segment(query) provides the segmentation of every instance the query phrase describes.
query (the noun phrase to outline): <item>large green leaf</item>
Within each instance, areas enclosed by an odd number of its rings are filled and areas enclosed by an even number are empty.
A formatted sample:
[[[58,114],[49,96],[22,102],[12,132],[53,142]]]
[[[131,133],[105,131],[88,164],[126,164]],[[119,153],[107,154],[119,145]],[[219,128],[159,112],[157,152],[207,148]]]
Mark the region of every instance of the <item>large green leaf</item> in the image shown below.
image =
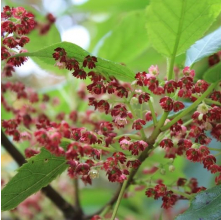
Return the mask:
[[[170,0],[152,0],[150,5],[147,9],[147,28],[149,35],[150,42],[153,44],[154,48],[164,55],[172,58],[182,53],[192,45],[195,41],[199,39],[214,21],[219,14],[221,10],[221,0],[179,0],[174,1]]]
[[[19,168],[18,172],[9,182],[3,189],[1,193],[2,204],[1,208],[3,211],[12,209],[14,208],[29,196],[38,191],[43,187],[47,186],[50,182],[63,172],[68,166],[64,157],[58,157],[53,155],[48,151],[44,148],[42,148],[41,153],[37,155],[30,158],[27,163],[26,163],[20,168]]]
[[[213,83],[219,81],[221,81],[221,62],[219,62],[219,63],[208,69],[203,76],[204,80],[206,80],[208,82]]]
[[[221,27],[215,31],[206,36],[198,41],[188,49],[186,55],[186,59],[185,66],[191,66],[195,63],[203,58],[215,53],[220,50],[221,50]]]
[[[143,10],[132,12],[125,16],[119,24],[113,30],[108,37],[106,37],[103,43],[98,52],[98,56],[111,60],[119,62],[129,63],[133,59],[146,50],[149,45],[149,43],[146,32],[145,25],[145,14]]]
[[[202,192],[196,195],[194,199],[193,199],[189,208],[187,211],[177,217],[176,220],[188,220],[192,219],[197,220],[219,220],[221,215],[221,185],[217,186]]]
[[[60,43],[54,44],[48,47],[46,47],[42,49],[35,52],[31,52],[19,54],[15,55],[15,57],[19,56],[23,56],[36,57],[45,62],[48,64],[53,65],[56,63],[52,55],[54,53],[54,49],[59,48],[57,47],[63,48],[66,50],[67,54],[68,57],[72,57],[76,59],[78,62],[82,63],[85,57],[90,54],[90,53],[83,49],[77,45],[69,42],[62,42]],[[108,78],[112,76],[113,76],[120,80],[124,81],[131,82],[134,80],[135,74],[130,69],[123,65],[105,59],[99,58],[97,58],[98,62],[96,64],[96,70],[105,77]]]
[[[104,13],[111,12],[129,11],[133,10],[142,9],[148,4],[149,0],[141,0],[137,1],[131,0],[110,0],[106,1],[102,0],[89,0],[84,4],[77,6],[73,6],[75,7],[71,10],[83,11],[96,12],[106,12]]]
[[[34,30],[29,34],[30,42],[24,46],[29,51],[34,51],[39,50],[39,44],[41,48],[43,48],[49,46],[56,43],[61,42],[61,39],[60,34],[58,30],[55,25],[52,25],[49,31],[44,35],[40,35],[38,30]],[[50,72],[61,73],[61,72],[64,73],[68,71],[66,70],[61,70],[56,67],[49,65],[45,62],[35,57],[32,57],[32,58],[41,68]]]

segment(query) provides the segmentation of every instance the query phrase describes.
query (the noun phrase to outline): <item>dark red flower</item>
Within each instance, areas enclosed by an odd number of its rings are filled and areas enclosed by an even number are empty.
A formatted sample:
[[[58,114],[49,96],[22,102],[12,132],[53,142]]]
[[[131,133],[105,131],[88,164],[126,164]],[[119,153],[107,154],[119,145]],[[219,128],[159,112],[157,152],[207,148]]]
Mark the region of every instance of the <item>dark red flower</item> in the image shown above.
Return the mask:
[[[2,42],[3,44],[9,46],[7,47],[13,48],[17,46],[18,44],[18,42],[13,38],[15,37],[6,37]]]
[[[7,77],[11,77],[12,76],[12,72],[16,71],[15,70],[13,66],[9,64],[6,64],[4,67],[3,72],[2,70],[2,75]]]
[[[191,77],[182,77],[178,82],[178,87],[189,90],[193,87],[194,83],[193,85],[193,78]]]
[[[104,100],[100,100],[97,104],[97,107],[100,112],[105,112],[105,114],[108,114],[110,107],[109,103],[108,102]]]
[[[154,197],[154,199],[158,199],[159,197],[155,189],[152,188],[148,188],[145,193],[147,196],[148,197]]]
[[[97,138],[92,132],[88,131],[84,132],[81,136],[80,141],[87,144],[95,144],[97,142]]]
[[[174,195],[172,191],[167,191],[163,197],[162,199],[163,203],[161,207],[165,208],[166,209],[171,208],[174,204],[175,206],[175,204],[178,199],[179,198],[175,195]]]
[[[171,148],[172,147],[174,146],[172,140],[167,138],[164,138],[160,143],[160,145],[162,148],[167,147]]]
[[[53,14],[49,13],[46,15],[46,17],[50,24],[51,23],[52,24],[53,23],[57,20],[56,19]]]
[[[1,60],[4,60],[10,57],[11,55],[8,50],[4,47],[1,47]],[[10,65],[11,65],[11,64],[10,63]]]
[[[200,133],[196,138],[195,141],[196,143],[205,144],[209,144],[211,142],[211,138],[207,137],[204,133]]]
[[[164,90],[168,93],[174,93],[177,88],[177,82],[173,80],[169,80],[171,81],[167,81],[164,86]]]
[[[29,158],[39,153],[39,151],[29,148],[26,148],[25,150],[25,154],[26,158]]]
[[[145,115],[146,122],[147,121],[151,121],[152,119],[152,115],[151,111],[147,111]]]
[[[177,181],[177,186],[184,186],[186,184],[187,180],[186,178],[179,178]]]
[[[95,56],[91,56],[89,55],[85,57],[83,62],[83,66],[86,67],[86,66],[90,69],[96,68],[95,67],[95,63],[97,62],[97,58]]]
[[[122,104],[119,104],[115,106],[114,107],[111,111],[111,115],[117,117],[115,116],[120,116],[122,118],[126,118],[127,116],[127,111],[126,107]]]
[[[144,124],[145,126],[146,122],[145,121],[141,119],[138,119],[134,121],[132,127],[132,129],[141,130],[143,127]]]
[[[127,165],[128,169],[130,167],[136,169],[141,165],[141,162],[138,160],[131,160],[127,161],[126,167]]]
[[[178,101],[175,101],[173,105],[173,108],[174,112],[177,112],[183,109],[185,106],[182,102]]]
[[[30,39],[28,37],[24,36],[22,36],[19,41],[18,45],[22,47],[30,41]]]
[[[218,166],[217,164],[214,164],[210,165],[207,169],[211,171],[211,173],[214,173],[221,172],[221,166]]]
[[[100,124],[100,128],[99,132],[104,135],[106,136],[107,135],[111,132],[113,131],[113,125],[109,122],[101,122]]]
[[[79,175],[87,175],[90,169],[90,166],[86,163],[81,163],[77,165],[75,171],[76,174]]]
[[[166,96],[166,97],[161,98],[160,100],[160,104],[162,108],[166,111],[171,111],[173,108],[173,100],[169,97]]]
[[[87,86],[88,92],[89,90],[91,94],[95,94],[99,95],[100,94],[104,94],[106,91],[106,87],[105,87],[103,82],[101,81],[97,81],[99,82],[95,82]]]
[[[207,89],[209,85],[205,80],[198,80],[195,84],[195,91],[198,93],[204,93]]]
[[[131,151],[132,155],[137,155],[141,152],[144,151],[145,148],[148,147],[148,144],[145,142],[141,140],[142,141],[137,141],[132,143],[132,144],[129,145],[129,151]]]
[[[144,83],[147,87],[148,85],[148,89],[153,92],[156,91],[157,87],[158,89],[159,83],[159,82],[156,77],[150,74],[147,74],[145,81],[144,79]]]
[[[221,184],[221,172],[217,177],[216,175],[215,181],[216,185],[217,185]]]
[[[124,164],[126,161],[126,157],[124,153],[120,152],[116,152],[113,154],[113,158],[114,157],[116,161],[118,161],[122,164]]]
[[[60,60],[58,59],[62,60],[61,59],[65,61],[66,59],[66,53],[65,49],[59,47],[55,49],[54,48],[55,53],[53,53],[53,56],[55,60]]]
[[[220,62],[220,59],[218,53],[216,53],[208,57],[208,62],[210,67],[215,65],[216,64]]]
[[[3,6],[3,12],[1,13],[1,17],[6,19],[11,17],[12,15],[12,11],[10,7],[9,6],[5,6],[4,8]]]
[[[217,101],[219,101],[221,104],[221,92],[219,91],[214,91],[210,96],[212,100]]]
[[[138,97],[139,103],[142,104],[144,102],[148,102],[150,98],[149,94],[147,93],[142,92]]]
[[[144,80],[145,82],[147,73],[145,72],[138,72],[135,77],[137,80],[137,85],[142,86],[144,85]]]
[[[212,129],[211,134],[213,137],[217,139],[217,141],[221,142],[221,124],[215,124]]]
[[[202,161],[204,165],[204,169],[205,168],[209,169],[210,166],[216,163],[216,158],[212,155],[208,155],[204,157],[203,157]]]
[[[12,33],[16,31],[16,25],[11,21],[3,21],[1,25],[2,31],[10,33]]]
[[[66,62],[66,68],[69,70],[75,69],[73,70],[76,70],[74,71],[79,70],[79,63],[76,59],[72,58],[71,59],[67,59]]]
[[[87,74],[84,70],[80,69],[78,69],[76,68],[74,72],[71,74],[77,78],[84,79],[86,79],[87,75]]]
[[[15,66],[19,67],[20,66],[26,61],[27,61],[27,58],[25,57],[12,57],[14,58],[10,58],[7,63],[12,65]]]
[[[191,148],[187,150],[186,153],[187,159],[192,161],[195,162],[199,162],[201,159],[201,155],[197,149]]]
[[[200,146],[198,150],[199,152],[202,156],[206,156],[209,155],[210,151],[208,147],[201,145],[203,146]]]
[[[117,92],[117,96],[121,97],[121,98],[125,96],[127,98],[128,97],[128,93],[127,89],[121,86],[119,86],[119,88],[118,86],[116,90],[117,90],[116,94]]]

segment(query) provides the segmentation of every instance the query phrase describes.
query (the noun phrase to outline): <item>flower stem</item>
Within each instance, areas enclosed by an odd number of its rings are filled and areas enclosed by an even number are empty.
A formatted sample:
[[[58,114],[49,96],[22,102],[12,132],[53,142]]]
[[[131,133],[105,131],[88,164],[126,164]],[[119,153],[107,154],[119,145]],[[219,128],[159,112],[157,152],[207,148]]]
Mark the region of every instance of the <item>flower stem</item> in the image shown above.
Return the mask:
[[[214,104],[220,106],[221,106],[221,103],[217,101],[212,100],[205,98],[204,101],[209,104]],[[191,95],[194,97],[199,98],[199,96],[195,95]]]
[[[160,130],[168,116],[169,112],[164,112],[157,124],[157,125],[150,137],[148,141],[151,143],[154,143],[156,139],[160,133]]]
[[[202,95],[202,96],[197,99],[192,105],[185,109],[182,113],[178,115],[171,121],[161,128],[161,131],[166,131],[168,129],[180,119],[187,115],[190,112],[196,108],[204,99],[204,98],[208,96],[216,86],[219,83],[217,82],[212,84],[208,87],[208,88]]]
[[[221,149],[214,148],[208,147],[209,150],[221,152]]]
[[[155,126],[157,125],[157,120],[153,106],[151,99],[148,101],[148,102],[150,110],[152,115],[154,127]]]
[[[122,134],[124,135],[119,135],[114,138],[113,140],[118,140],[122,137],[126,136],[132,138],[130,139],[140,140],[141,139],[140,136],[132,134]]]
[[[114,220],[118,210],[122,197],[127,186],[127,183],[129,178],[125,181],[124,182],[121,188],[117,201],[112,214],[111,220]]]

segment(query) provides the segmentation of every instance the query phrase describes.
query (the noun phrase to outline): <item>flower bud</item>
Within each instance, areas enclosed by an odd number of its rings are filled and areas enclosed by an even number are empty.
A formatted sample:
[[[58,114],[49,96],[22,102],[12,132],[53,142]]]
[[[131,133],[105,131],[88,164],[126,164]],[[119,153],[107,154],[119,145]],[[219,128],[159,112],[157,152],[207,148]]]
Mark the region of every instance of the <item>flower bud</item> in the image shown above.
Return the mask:
[[[160,171],[161,174],[164,175],[166,174],[166,170],[163,168],[161,168]]]
[[[201,114],[205,114],[208,113],[209,110],[209,106],[204,103],[202,103],[198,106],[197,111],[200,112]],[[199,120],[200,120],[200,119],[199,118]]]
[[[138,103],[138,98],[134,97],[133,97],[130,102],[131,105],[137,105]]]
[[[175,170],[175,167],[172,165],[169,166],[169,171],[172,172]]]
[[[89,171],[89,175],[91,179],[94,179],[99,177],[99,172],[97,170],[93,169]]]
[[[199,148],[197,143],[194,143],[191,148],[198,149]]]
[[[168,163],[172,165],[174,161],[174,159],[173,158],[169,158],[169,162]]]

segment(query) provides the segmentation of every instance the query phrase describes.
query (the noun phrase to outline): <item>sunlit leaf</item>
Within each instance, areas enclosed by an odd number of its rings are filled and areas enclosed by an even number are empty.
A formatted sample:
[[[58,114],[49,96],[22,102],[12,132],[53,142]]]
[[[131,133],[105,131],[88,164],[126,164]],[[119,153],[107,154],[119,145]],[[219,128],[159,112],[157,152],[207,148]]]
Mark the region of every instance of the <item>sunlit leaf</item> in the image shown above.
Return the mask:
[[[110,33],[104,40],[102,45],[99,49],[98,56],[111,60],[119,62],[128,63],[148,48],[149,43],[145,27],[145,14],[143,10],[130,13],[122,19],[122,20]]]
[[[195,196],[195,197],[192,201],[190,206],[188,210],[182,214],[177,217],[176,220],[186,220],[193,219],[204,220],[202,219],[209,220],[216,220],[220,219],[221,213],[221,184],[217,186],[212,188],[205,191],[201,192]]]
[[[206,82],[215,83],[213,82],[221,81],[221,64],[219,61],[219,63],[213,66],[207,70],[203,76],[204,80],[208,81]]]
[[[56,62],[53,57],[52,54],[54,53],[54,49],[59,48],[57,47],[63,48],[66,50],[67,54],[68,57],[72,57],[76,59],[78,62],[82,63],[85,57],[90,54],[90,53],[83,49],[79,46],[75,44],[68,42],[61,42],[42,49],[35,52],[31,52],[19,54],[18,54],[13,57],[22,56],[36,57],[50,65],[54,65]],[[96,69],[97,71],[105,77],[108,78],[113,76],[120,80],[128,82],[132,82],[134,79],[135,74],[130,69],[123,65],[105,59],[99,58],[97,58]]]
[[[206,0],[198,0],[194,1],[190,0],[178,0],[174,1],[168,0],[152,0],[150,5],[147,9],[147,28],[149,35],[149,39],[152,43],[155,49],[164,55],[170,57],[174,57],[182,53],[191,46],[194,42],[200,38],[214,21],[219,14],[221,10],[221,1],[219,0],[210,1]]]
[[[221,50],[221,27],[215,31],[206,36],[198,41],[188,49],[186,55],[186,59],[185,66],[191,66],[195,63],[203,58],[215,53],[220,50]]]
[[[26,163],[20,168],[19,168],[18,172],[9,182],[3,189],[1,193],[1,199],[2,204],[1,209],[4,211],[13,209],[28,197],[38,191],[42,188],[46,186],[66,169],[68,166],[64,157],[58,157],[53,155],[48,151],[44,148],[42,148],[41,152],[37,155],[30,158],[27,163]]]

